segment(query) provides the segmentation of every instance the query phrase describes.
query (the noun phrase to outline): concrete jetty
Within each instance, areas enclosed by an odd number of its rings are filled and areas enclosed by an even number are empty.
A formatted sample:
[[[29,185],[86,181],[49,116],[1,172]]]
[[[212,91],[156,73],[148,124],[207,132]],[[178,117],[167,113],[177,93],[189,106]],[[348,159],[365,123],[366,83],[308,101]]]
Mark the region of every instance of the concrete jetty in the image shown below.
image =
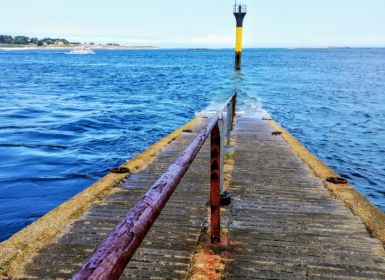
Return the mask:
[[[235,193],[228,224],[229,238],[237,247],[226,262],[225,278],[234,279],[385,279],[385,258],[383,246],[380,241],[371,237],[363,223],[343,202],[334,198],[324,186],[322,180],[314,175],[307,165],[302,162],[282,136],[273,134],[276,130],[264,119],[246,116],[238,119],[235,161],[231,189]]]
[[[222,207],[222,240],[220,244],[210,245],[209,223],[210,163],[209,143],[205,144],[149,233],[122,275],[122,279],[296,279],[385,279],[385,253],[382,240],[384,217],[381,212],[348,186],[337,186],[335,191],[319,177],[320,169],[315,170],[312,161],[320,165],[319,161],[302,147],[296,147],[291,137],[285,130],[262,113],[258,115],[239,115],[233,132],[234,154],[226,154],[226,188],[233,193],[232,204]],[[109,175],[73,200],[48,215],[0,245],[0,272],[4,279],[69,279],[91,255],[96,248],[135,203],[178,156],[207,122],[208,118],[197,118],[152,147],[137,159],[126,164],[134,173],[127,175]],[[332,170],[327,170],[325,175],[331,174]],[[359,208],[351,204],[353,200]]]

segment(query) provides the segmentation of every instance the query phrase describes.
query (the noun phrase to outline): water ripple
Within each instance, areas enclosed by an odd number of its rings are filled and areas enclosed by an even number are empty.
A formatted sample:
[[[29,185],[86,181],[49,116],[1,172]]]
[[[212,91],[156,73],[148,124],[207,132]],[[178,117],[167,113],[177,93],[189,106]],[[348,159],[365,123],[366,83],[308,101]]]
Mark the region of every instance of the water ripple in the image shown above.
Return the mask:
[[[108,172],[108,168],[121,164],[193,117],[198,112],[208,107],[215,107],[228,97],[234,88],[239,91],[239,110],[249,112],[258,111],[261,105],[306,145],[310,150],[351,181],[355,187],[381,208],[385,209],[385,49],[315,50],[246,50],[244,54],[244,67],[242,72],[233,72],[233,50],[203,51],[166,50],[158,51],[99,51],[93,56],[68,56],[59,51],[46,51],[0,52],[0,178],[0,240],[5,239],[79,192]]]

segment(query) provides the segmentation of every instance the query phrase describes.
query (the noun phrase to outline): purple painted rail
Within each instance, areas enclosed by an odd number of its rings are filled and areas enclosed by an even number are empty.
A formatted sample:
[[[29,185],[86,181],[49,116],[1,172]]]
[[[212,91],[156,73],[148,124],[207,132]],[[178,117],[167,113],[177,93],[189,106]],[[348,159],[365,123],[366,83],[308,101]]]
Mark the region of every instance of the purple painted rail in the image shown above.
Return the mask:
[[[221,149],[220,142],[221,137],[218,122],[218,117],[216,116],[209,120],[208,124],[201,130],[190,144],[179,157],[149,190],[143,198],[131,209],[123,220],[116,227],[110,234],[106,240],[98,247],[90,259],[86,262],[78,273],[74,275],[72,279],[78,280],[87,279],[118,279],[150,229],[175,190],[208,137],[211,135],[211,190],[210,194],[211,214],[211,239],[213,243],[220,242],[220,160]],[[236,97],[235,93],[231,99],[233,103]]]

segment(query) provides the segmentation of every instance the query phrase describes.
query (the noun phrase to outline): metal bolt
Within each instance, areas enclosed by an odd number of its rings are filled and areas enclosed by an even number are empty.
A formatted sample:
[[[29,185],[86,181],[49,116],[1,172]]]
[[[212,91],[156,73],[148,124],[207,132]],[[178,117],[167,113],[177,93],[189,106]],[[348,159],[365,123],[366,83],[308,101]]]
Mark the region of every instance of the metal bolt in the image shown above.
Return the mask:
[[[278,131],[274,131],[276,132],[272,132],[272,135],[277,136],[282,134],[282,132]]]
[[[112,174],[113,173],[118,174],[122,174],[129,173],[130,171],[130,169],[125,167],[117,167],[115,168],[114,168],[110,170]]]
[[[327,180],[325,181],[335,184],[348,184],[348,180],[344,179],[345,178],[335,177],[329,177],[325,179]]]

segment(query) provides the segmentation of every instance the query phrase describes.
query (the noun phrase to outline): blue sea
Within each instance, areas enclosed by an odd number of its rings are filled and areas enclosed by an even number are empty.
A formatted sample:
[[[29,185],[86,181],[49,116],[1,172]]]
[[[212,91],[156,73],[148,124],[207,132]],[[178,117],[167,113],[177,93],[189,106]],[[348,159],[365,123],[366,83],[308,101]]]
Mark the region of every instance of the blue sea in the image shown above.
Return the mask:
[[[249,112],[263,107],[311,150],[344,177],[381,209],[385,209],[385,49],[249,49],[244,52],[244,68],[238,73],[233,70],[234,57],[232,50],[174,50],[96,51],[96,55],[84,56],[65,55],[63,51],[0,51],[0,240],[4,240],[82,190],[107,173],[109,169],[124,162],[207,108],[220,104],[236,89],[239,93],[239,110]]]

